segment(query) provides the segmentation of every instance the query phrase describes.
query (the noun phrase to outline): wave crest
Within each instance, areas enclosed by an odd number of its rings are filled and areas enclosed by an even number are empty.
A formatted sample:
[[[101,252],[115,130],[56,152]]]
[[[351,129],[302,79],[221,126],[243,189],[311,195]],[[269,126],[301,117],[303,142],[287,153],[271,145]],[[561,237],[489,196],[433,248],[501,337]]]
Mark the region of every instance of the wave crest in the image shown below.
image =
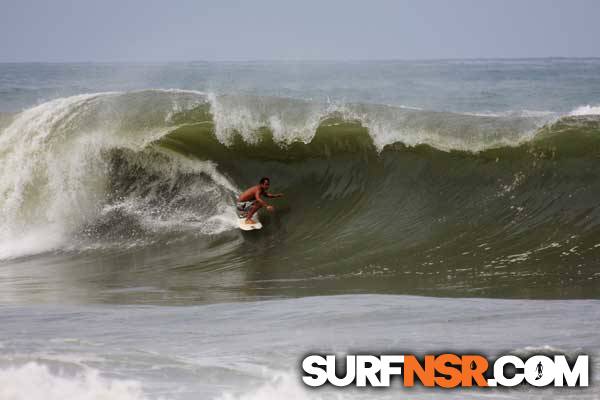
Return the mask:
[[[560,212],[561,201],[545,204],[541,189],[545,174],[553,175],[554,196],[560,197],[573,190],[569,183],[589,184],[589,177],[597,173],[589,161],[598,155],[600,122],[593,116],[569,116],[548,121],[548,116],[482,116],[434,112],[379,105],[351,104],[323,104],[297,100],[246,96],[217,96],[199,92],[172,90],[90,94],[51,101],[13,116],[0,133],[0,230],[0,259],[62,248],[81,249],[100,240],[138,245],[152,243],[164,233],[214,235],[235,227],[232,203],[240,187],[254,183],[258,176],[271,175],[308,208],[309,216],[324,199],[340,201],[339,208],[331,211],[342,223],[352,224],[358,210],[367,202],[376,202],[378,207],[362,215],[363,233],[376,232],[392,214],[402,219],[403,227],[414,227],[410,237],[426,239],[432,216],[449,220],[487,221],[483,209],[480,215],[440,215],[418,211],[428,202],[435,211],[439,192],[452,197],[456,207],[469,207],[474,198],[489,208],[487,212],[509,223],[511,206],[530,211],[519,212],[518,217],[549,224]],[[591,207],[590,226],[596,227],[595,204],[586,194],[577,207]],[[506,204],[505,187],[509,187],[517,175],[522,183],[511,195],[512,204]],[[407,203],[401,206],[414,212],[398,213],[398,208],[378,199]],[[313,235],[314,225],[296,230],[298,235]],[[546,216],[531,207],[531,202],[551,213]],[[317,225],[329,220],[321,215],[313,215]],[[321,233],[337,234],[324,225]],[[568,216],[567,221],[576,225],[576,216]],[[514,199],[529,199],[525,207]]]

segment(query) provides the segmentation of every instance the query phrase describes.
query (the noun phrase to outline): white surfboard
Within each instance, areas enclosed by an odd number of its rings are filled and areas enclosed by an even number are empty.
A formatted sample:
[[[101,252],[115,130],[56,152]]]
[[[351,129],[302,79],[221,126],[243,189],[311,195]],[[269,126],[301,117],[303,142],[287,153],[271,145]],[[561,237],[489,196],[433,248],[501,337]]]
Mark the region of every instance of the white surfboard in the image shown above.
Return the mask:
[[[240,217],[238,214],[238,225],[241,230],[247,231],[254,230],[258,230],[262,228],[262,225],[258,218],[257,214],[254,214],[252,220],[255,222],[252,224],[246,224],[245,220],[247,219],[244,217]]]

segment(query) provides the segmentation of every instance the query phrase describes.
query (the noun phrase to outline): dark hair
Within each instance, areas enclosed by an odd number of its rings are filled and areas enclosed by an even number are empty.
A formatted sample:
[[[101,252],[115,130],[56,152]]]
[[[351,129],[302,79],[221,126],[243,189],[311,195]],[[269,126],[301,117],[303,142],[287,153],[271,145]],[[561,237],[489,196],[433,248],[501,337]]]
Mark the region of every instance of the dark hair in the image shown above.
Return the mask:
[[[270,178],[268,177],[263,177],[261,178],[259,183],[262,184],[266,182],[269,182],[270,184]]]

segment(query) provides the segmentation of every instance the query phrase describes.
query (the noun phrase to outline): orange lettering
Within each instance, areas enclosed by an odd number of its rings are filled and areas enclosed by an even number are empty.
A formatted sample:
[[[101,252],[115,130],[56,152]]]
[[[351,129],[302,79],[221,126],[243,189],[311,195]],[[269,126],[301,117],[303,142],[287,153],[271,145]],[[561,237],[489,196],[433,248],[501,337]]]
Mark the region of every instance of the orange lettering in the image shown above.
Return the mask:
[[[484,377],[484,373],[487,371],[489,364],[486,358],[480,355],[462,355],[462,387],[471,387],[474,380],[478,387],[488,387],[487,381]]]
[[[440,373],[447,376],[435,376],[435,383],[439,386],[445,388],[453,388],[459,385],[462,380],[462,374],[460,368],[462,364],[460,357],[454,354],[441,354],[435,360],[435,369]],[[458,365],[459,367],[454,367],[450,365]]]
[[[434,379],[435,375],[434,368],[434,355],[426,355],[424,358],[424,368],[422,367],[417,358],[413,355],[405,355],[404,360],[404,387],[410,387],[414,386],[414,375],[416,374],[420,382],[425,386],[430,387],[434,386]]]

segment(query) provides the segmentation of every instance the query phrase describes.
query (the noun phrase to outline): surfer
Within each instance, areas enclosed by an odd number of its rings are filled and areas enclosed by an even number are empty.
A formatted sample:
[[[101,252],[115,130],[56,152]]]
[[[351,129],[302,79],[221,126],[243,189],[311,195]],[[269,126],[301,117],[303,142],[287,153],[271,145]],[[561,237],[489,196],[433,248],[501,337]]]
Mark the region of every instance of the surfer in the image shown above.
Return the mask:
[[[274,210],[273,206],[265,202],[261,197],[263,195],[268,198],[277,198],[285,196],[282,193],[274,194],[269,193],[268,190],[270,186],[270,178],[264,177],[260,179],[259,184],[249,188],[239,196],[237,204],[237,209],[239,213],[246,216],[245,223],[248,224],[252,224],[256,223],[252,219],[253,215],[262,207],[264,207],[271,212]]]
[[[536,369],[537,373],[537,378],[536,376],[535,380],[539,380],[543,375],[543,366],[541,362],[541,360],[537,365]]]

